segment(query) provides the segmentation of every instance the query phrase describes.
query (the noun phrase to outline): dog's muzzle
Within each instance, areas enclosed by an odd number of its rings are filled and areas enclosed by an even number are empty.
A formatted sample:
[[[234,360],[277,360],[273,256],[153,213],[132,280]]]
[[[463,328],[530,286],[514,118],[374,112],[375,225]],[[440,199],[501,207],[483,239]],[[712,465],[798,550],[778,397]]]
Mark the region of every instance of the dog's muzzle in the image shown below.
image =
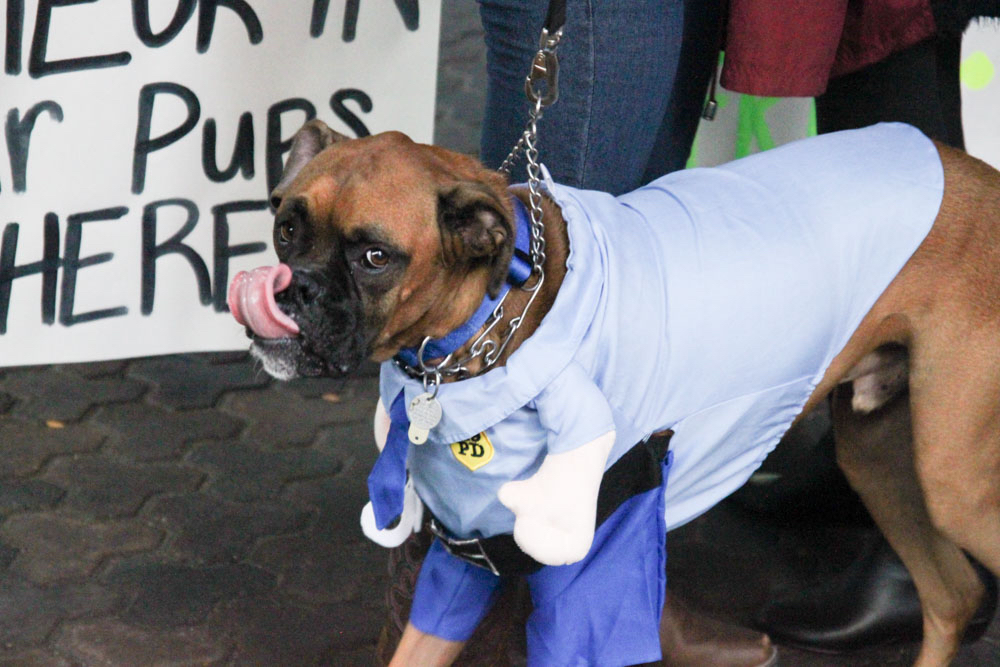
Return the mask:
[[[228,302],[235,319],[246,327],[253,341],[250,353],[261,362],[268,373],[279,379],[290,379],[297,376],[340,375],[348,373],[365,359],[367,350],[360,299],[350,280],[333,281],[326,273],[302,269],[294,270],[286,264],[238,273],[230,286]]]

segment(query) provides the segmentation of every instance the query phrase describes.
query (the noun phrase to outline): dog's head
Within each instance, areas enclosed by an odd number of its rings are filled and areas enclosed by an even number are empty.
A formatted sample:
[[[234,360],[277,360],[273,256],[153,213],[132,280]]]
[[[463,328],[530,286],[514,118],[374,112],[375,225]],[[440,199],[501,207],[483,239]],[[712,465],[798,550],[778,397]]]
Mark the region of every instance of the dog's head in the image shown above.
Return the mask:
[[[280,262],[292,270],[263,271],[254,279],[238,277],[230,291],[230,305],[253,339],[252,352],[272,375],[282,378],[348,373],[368,357],[379,362],[390,358],[402,347],[418,345],[425,336],[440,337],[461,325],[479,305],[485,293],[501,289],[514,246],[513,216],[504,178],[469,157],[431,146],[417,144],[395,131],[351,141],[318,121],[310,121],[296,134],[282,178],[270,196],[276,212],[272,239]]]

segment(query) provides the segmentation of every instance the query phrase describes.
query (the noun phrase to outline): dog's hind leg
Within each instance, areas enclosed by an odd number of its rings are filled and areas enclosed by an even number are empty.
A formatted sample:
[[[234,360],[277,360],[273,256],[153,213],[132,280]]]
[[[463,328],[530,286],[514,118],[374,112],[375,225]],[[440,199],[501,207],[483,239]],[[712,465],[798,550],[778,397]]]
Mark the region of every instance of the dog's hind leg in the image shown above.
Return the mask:
[[[923,386],[917,378],[912,390],[912,402],[914,413],[914,439],[917,473],[924,490],[930,514],[936,526],[984,564],[995,574],[1000,573],[1000,344],[991,325],[989,329],[962,335],[962,344],[948,348],[948,355],[936,355],[933,366],[928,365],[925,375],[933,375],[934,381]]]
[[[852,394],[849,385],[839,385],[834,393],[833,412],[838,462],[852,486],[859,494],[874,519],[913,576],[921,601],[924,620],[924,640],[916,664],[922,667],[947,665],[956,653],[966,624],[976,611],[983,593],[983,586],[965,556],[954,542],[937,529],[927,509],[921,485],[917,478],[910,424],[910,404],[905,392],[871,413],[856,412],[851,405]]]

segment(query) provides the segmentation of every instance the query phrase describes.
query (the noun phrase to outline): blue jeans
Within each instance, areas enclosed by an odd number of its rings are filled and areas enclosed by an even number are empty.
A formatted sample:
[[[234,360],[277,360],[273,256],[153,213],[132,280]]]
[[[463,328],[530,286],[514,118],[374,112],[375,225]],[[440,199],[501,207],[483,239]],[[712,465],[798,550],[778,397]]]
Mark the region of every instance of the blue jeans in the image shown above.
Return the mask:
[[[720,0],[568,0],[565,33],[557,51],[560,64],[559,100],[545,112],[539,127],[541,161],[548,167],[555,180],[568,185],[622,194],[671,171],[683,168],[690,151],[707,87],[718,56],[721,13]],[[530,108],[524,94],[524,81],[536,49],[549,0],[478,0],[486,38],[488,86],[480,156],[488,166],[498,167],[522,133]],[[526,179],[522,161],[511,177],[516,182]]]

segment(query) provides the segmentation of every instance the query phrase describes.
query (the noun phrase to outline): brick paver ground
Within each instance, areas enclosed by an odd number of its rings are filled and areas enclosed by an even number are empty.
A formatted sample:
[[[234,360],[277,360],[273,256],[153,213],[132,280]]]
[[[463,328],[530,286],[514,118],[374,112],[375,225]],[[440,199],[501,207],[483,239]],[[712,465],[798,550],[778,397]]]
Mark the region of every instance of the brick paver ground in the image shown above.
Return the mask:
[[[0,666],[265,665],[368,665],[385,615],[386,553],[361,536],[357,516],[366,499],[365,478],[375,456],[369,424],[377,390],[372,367],[355,379],[272,383],[242,352],[0,370]],[[724,617],[744,621],[771,589],[829,560],[831,569],[852,538],[850,527],[795,536],[726,505],[671,535],[670,583],[700,607]],[[477,152],[484,60],[476,4],[468,0],[445,0],[439,87],[437,143],[468,153]],[[903,665],[914,655],[912,645],[838,658],[783,651],[785,665]],[[1000,634],[995,623],[986,638],[962,650],[958,665],[1000,664]]]

